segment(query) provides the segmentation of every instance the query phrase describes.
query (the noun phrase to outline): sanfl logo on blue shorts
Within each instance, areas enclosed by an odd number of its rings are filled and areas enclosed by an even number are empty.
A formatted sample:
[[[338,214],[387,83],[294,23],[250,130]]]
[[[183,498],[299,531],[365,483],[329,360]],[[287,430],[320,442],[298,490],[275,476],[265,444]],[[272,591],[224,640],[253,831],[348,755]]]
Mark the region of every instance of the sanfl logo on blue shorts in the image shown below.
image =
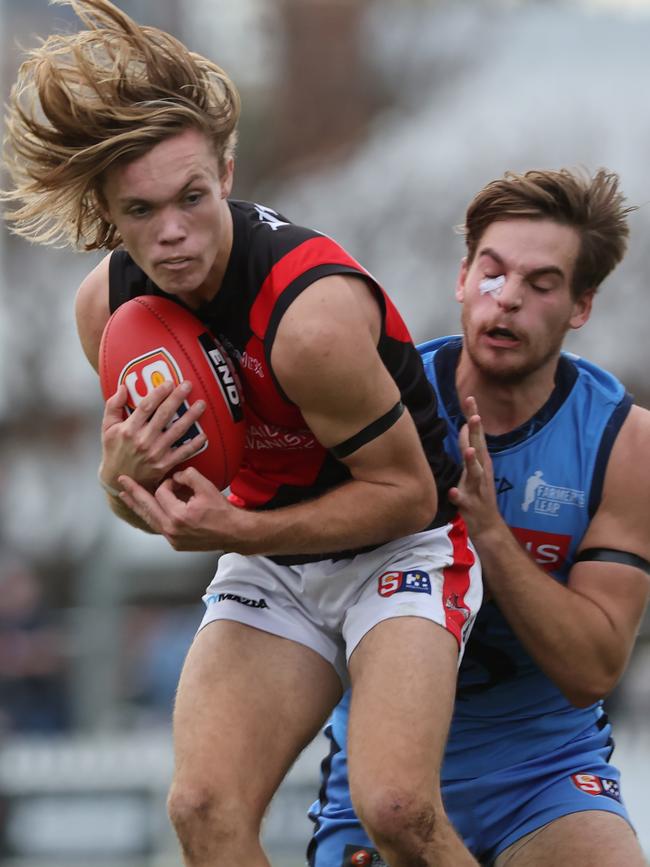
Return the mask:
[[[620,786],[616,780],[602,777],[588,773],[577,773],[571,775],[571,779],[576,788],[585,793],[594,796],[604,796],[612,799],[621,802],[621,797]]]
[[[381,597],[389,597],[396,593],[405,592],[409,592],[426,593],[431,595],[431,582],[429,574],[421,570],[412,570],[407,572],[397,571],[392,571],[386,572],[379,576],[378,583],[378,592]]]

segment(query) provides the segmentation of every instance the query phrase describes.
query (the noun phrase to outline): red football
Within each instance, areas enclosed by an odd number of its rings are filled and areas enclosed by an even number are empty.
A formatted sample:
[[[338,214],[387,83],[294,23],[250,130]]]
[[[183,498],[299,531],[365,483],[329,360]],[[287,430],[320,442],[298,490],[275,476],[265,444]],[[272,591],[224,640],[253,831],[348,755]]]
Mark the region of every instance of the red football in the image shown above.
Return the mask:
[[[192,382],[191,402],[201,399],[206,402],[206,409],[184,437],[183,442],[203,431],[207,438],[205,446],[189,460],[175,467],[174,471],[190,466],[195,467],[221,490],[227,487],[238,470],[242,459],[245,439],[241,395],[232,365],[224,349],[202,323],[187,310],[171,300],[157,296],[139,296],[121,305],[108,320],[102,336],[99,355],[99,373],[102,390],[105,400],[124,382],[128,390],[127,414],[131,412],[150,391],[165,380],[171,380],[176,385],[186,379]],[[190,407],[187,401],[178,411],[181,416]]]

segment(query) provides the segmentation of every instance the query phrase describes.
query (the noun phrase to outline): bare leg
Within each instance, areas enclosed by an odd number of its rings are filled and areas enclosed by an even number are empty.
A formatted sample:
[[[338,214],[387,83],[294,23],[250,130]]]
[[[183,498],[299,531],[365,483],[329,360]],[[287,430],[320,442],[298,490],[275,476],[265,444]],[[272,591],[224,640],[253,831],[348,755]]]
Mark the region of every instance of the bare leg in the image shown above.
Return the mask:
[[[191,647],[181,676],[174,717],[175,773],[169,799],[169,813],[179,838],[186,867],[230,867],[242,863],[250,867],[266,867],[269,863],[259,843],[260,823],[271,798],[296,757],[317,732],[341,694],[340,681],[333,668],[320,655],[302,645],[235,622],[220,620],[203,627]]]
[[[352,697],[348,737],[348,756],[351,796],[358,816],[385,860],[393,867],[467,867],[478,864],[465,848],[446,817],[440,795],[439,772],[454,700],[458,651],[455,639],[439,625],[419,617],[401,617],[379,623],[363,639],[351,657]]]
[[[570,865],[574,867],[622,867],[647,867],[647,862],[632,828],[622,817],[612,813],[601,811],[584,811],[562,817],[531,833],[515,843],[498,856],[494,867],[538,867],[542,865]]]

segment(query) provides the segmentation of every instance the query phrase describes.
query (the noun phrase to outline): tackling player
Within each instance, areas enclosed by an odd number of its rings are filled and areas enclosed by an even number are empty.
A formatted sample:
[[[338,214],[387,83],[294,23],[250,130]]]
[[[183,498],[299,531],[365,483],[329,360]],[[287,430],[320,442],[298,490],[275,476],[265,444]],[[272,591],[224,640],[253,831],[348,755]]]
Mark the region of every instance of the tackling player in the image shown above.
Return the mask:
[[[538,867],[543,864],[609,867],[646,864],[621,797],[619,770],[609,762],[614,744],[601,700],[613,689],[627,664],[647,600],[650,550],[650,465],[643,458],[650,440],[650,413],[633,404],[622,385],[608,371],[560,350],[566,333],[587,323],[597,288],[624,255],[628,234],[627,213],[616,176],[601,170],[591,178],[567,171],[532,171],[496,179],[477,194],[466,212],[466,252],[455,293],[462,306],[463,336],[434,340],[419,348],[449,429],[447,448],[466,463],[461,483],[450,494],[466,520],[483,565],[487,593],[461,665],[457,698],[442,774],[444,803],[454,824],[480,863],[500,867]],[[384,863],[355,819],[346,786],[346,702],[344,698],[327,729],[333,750],[323,766],[322,800],[311,808],[316,830],[310,846],[310,864],[319,867]]]

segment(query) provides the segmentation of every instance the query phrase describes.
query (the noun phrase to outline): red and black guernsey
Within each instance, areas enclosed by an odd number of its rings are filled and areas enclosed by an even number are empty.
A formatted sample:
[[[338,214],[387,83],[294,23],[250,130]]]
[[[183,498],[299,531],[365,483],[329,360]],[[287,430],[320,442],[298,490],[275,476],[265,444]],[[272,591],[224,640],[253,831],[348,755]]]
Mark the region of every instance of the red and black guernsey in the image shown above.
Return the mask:
[[[280,320],[292,301],[313,281],[332,274],[349,274],[363,277],[375,290],[384,315],[378,350],[416,424],[439,490],[439,510],[431,526],[444,525],[456,514],[446,495],[449,488],[457,483],[461,471],[444,450],[445,423],[438,417],[436,395],[425,374],[420,356],[399,313],[374,278],[333,240],[315,231],[294,225],[270,208],[233,199],[229,203],[233,221],[233,246],[223,282],[215,298],[198,310],[193,310],[223,345],[235,363],[242,385],[247,435],[244,462],[230,489],[233,502],[252,509],[271,509],[314,498],[351,477],[347,467],[318,442],[306,424],[297,406],[285,396],[270,366],[271,350]],[[111,255],[109,275],[111,313],[127,300],[145,294],[165,295],[121,249]]]

